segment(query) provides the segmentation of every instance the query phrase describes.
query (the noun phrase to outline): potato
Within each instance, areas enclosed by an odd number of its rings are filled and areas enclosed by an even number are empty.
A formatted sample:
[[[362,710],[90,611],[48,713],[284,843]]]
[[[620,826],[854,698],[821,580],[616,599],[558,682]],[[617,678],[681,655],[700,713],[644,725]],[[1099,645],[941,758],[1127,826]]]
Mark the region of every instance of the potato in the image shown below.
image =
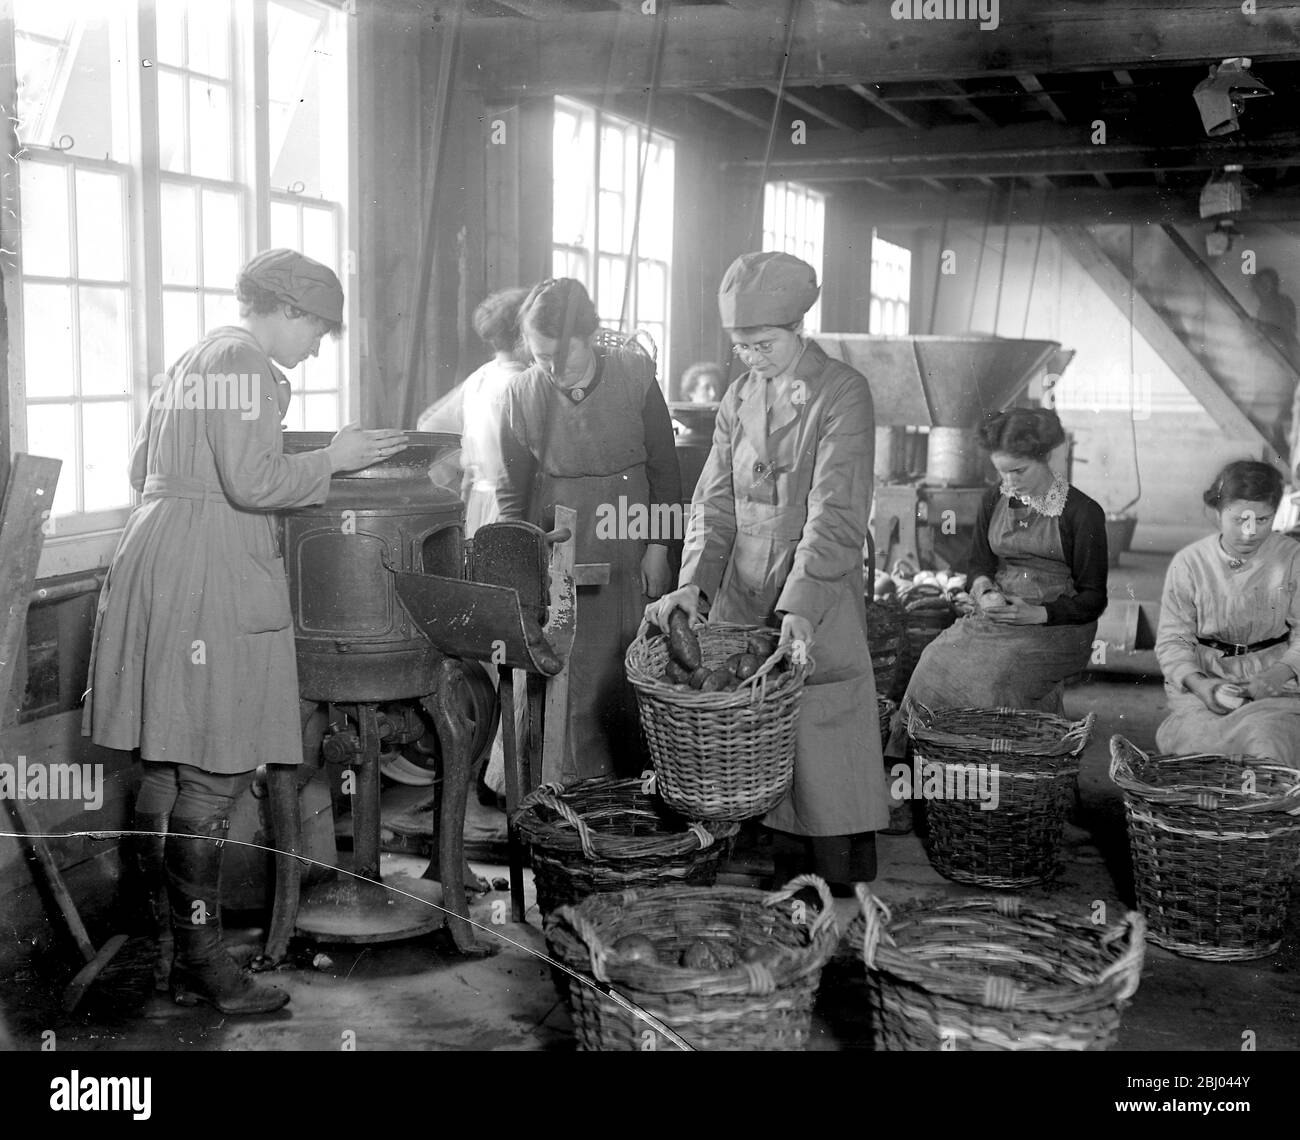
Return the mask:
[[[1221,684],[1212,691],[1215,702],[1224,708],[1234,710],[1241,707],[1246,701],[1246,695],[1239,686],[1231,684]]]
[[[733,673],[738,680],[743,681],[748,679],[754,675],[762,665],[763,661],[760,657],[751,653],[738,653],[730,656],[726,661],[726,665]]]
[[[719,963],[712,947],[709,943],[701,939],[696,939],[682,953],[680,960],[682,966],[689,969],[716,972],[719,968]]]
[[[701,666],[693,671],[690,676],[689,683],[691,688],[697,690],[701,689],[711,672],[708,668]]]
[[[986,609],[996,606],[1001,606],[1006,604],[1006,599],[999,591],[988,591],[981,595],[978,600],[978,604],[981,609]]]
[[[749,634],[747,638],[746,652],[758,657],[762,661],[766,661],[776,650],[779,638],[777,634],[760,631]]]
[[[725,690],[729,684],[734,679],[734,675],[725,665],[712,670],[700,688],[701,692],[717,692]]]
[[[664,676],[669,683],[689,685],[692,671],[684,667],[676,661],[670,658],[666,663]]]
[[[677,607],[670,616],[668,633],[670,653],[681,665],[690,670],[698,668],[702,662],[699,640],[689,624],[689,618],[684,610]]]
[[[631,934],[618,939],[611,947],[612,952],[626,962],[638,961],[653,964],[658,962],[657,954],[653,944],[645,935]]]

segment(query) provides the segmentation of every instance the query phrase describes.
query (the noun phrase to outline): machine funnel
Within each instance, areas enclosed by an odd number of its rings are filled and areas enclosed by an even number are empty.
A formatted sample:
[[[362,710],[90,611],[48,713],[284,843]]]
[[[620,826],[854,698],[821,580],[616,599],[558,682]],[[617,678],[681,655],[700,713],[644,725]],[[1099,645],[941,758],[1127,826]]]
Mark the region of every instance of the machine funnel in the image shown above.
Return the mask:
[[[866,376],[871,387],[877,427],[913,426],[967,428],[976,426],[984,414],[1004,410],[1046,363],[1059,360],[1060,345],[1055,341],[1012,339],[990,336],[885,336],[827,333],[813,337],[830,357],[846,362]]]

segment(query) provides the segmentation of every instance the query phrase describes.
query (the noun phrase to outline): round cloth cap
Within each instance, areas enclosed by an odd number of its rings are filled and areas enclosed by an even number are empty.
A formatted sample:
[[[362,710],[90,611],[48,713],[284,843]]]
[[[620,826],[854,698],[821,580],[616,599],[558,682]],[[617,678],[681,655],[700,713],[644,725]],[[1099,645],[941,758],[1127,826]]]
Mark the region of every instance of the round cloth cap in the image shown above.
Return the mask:
[[[303,312],[334,323],[341,323],[343,318],[343,291],[338,278],[328,267],[292,249],[278,248],[258,253],[244,267],[242,272],[258,285],[276,295],[281,301],[291,304]]]
[[[817,300],[819,291],[813,267],[790,254],[779,252],[755,252],[741,255],[731,264],[723,278],[718,297],[721,322],[724,328],[747,328],[789,324],[801,319]]]

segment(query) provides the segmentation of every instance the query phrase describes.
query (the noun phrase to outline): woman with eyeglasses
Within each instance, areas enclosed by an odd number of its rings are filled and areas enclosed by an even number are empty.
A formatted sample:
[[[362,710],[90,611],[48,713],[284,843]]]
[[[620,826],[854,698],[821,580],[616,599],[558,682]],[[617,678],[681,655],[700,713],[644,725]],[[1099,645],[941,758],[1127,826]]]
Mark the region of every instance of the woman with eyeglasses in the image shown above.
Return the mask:
[[[635,697],[625,678],[624,652],[636,635],[648,599],[658,598],[672,586],[668,550],[681,536],[657,531],[659,523],[680,514],[681,484],[673,429],[653,361],[635,341],[600,331],[596,309],[580,281],[564,278],[537,284],[520,307],[519,327],[535,364],[511,380],[505,396],[500,439],[504,469],[496,494],[501,520],[527,520],[550,530],[556,504],[577,510],[576,562],[609,565],[609,582],[578,589],[576,634],[569,658],[569,712],[563,779],[638,774],[645,764]]]
[[[808,870],[821,875],[838,895],[851,893],[851,883],[876,877],[875,831],[887,825],[888,813],[864,602],[863,551],[873,485],[874,409],[867,379],[802,335],[802,319],[819,294],[813,267],[786,253],[742,254],[725,273],[719,292],[720,317],[747,372],[726,391],[719,406],[712,448],[694,495],[678,588],[647,609],[648,618],[665,630],[672,611],[680,606],[693,619],[780,627],[783,642],[802,642],[816,665],[802,696],[793,787],[788,797],[762,820],[772,832],[777,881]]]
[[[1157,730],[1156,743],[1161,752],[1243,754],[1270,757],[1284,764],[1300,765],[1300,542],[1270,529],[1284,490],[1281,474],[1267,463],[1243,460],[1228,463],[1202,497],[1216,519],[1216,532],[1178,551],[1167,570],[1155,651],[1164,674],[1169,714]]]

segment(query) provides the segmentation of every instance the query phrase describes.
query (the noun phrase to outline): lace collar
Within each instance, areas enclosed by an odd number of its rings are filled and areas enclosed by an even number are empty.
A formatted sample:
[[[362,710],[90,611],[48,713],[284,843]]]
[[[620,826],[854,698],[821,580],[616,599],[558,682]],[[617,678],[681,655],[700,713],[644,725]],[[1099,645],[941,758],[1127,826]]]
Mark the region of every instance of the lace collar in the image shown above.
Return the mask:
[[[1008,497],[1024,503],[1038,514],[1051,518],[1058,518],[1062,515],[1068,493],[1069,485],[1063,476],[1056,474],[1049,489],[1041,496],[1015,495],[1004,481],[1001,486],[1000,491]]]

